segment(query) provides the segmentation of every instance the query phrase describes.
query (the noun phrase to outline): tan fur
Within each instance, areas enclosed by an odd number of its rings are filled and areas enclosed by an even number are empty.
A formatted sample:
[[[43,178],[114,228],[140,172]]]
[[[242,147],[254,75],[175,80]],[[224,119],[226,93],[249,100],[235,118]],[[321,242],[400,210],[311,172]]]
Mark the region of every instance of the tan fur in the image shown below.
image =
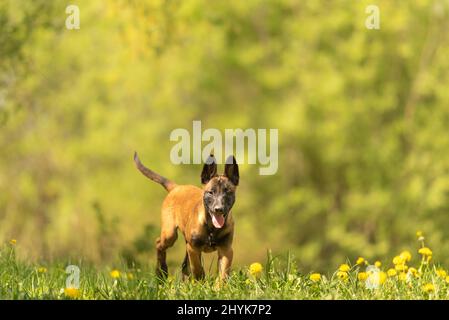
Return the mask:
[[[204,277],[204,272],[201,262],[201,252],[212,252],[217,250],[218,254],[218,265],[221,279],[227,278],[233,259],[232,241],[234,229],[234,222],[230,211],[222,228],[216,230],[218,243],[215,247],[207,243],[209,229],[207,225],[207,214],[203,202],[203,197],[205,190],[209,190],[219,181],[228,183],[228,178],[222,175],[216,177],[212,179],[205,185],[203,189],[190,185],[177,185],[158,175],[143,166],[135,154],[135,160],[138,167],[147,176],[151,179],[163,185],[169,192],[163,201],[161,213],[161,232],[160,236],[156,241],[157,256],[158,262],[157,270],[159,275],[163,276],[167,274],[168,270],[166,262],[166,250],[174,244],[177,239],[177,234],[178,230],[183,234],[186,242],[186,256],[185,263],[188,259],[189,264],[183,267],[183,274],[187,277],[190,271],[196,279]],[[235,186],[230,186],[235,192]]]
[[[207,237],[207,231],[204,226],[206,222],[206,214],[203,202],[203,190],[195,186],[187,185],[178,185],[168,194],[163,202],[161,213],[161,235],[157,242],[157,247],[158,251],[164,251],[175,243],[177,236],[177,228],[183,234],[187,243],[187,252],[190,262],[190,268],[195,278],[200,278],[204,276],[204,272],[201,263],[201,252],[212,252],[218,249],[220,277],[223,279],[228,275],[232,259],[232,241],[221,246],[215,247],[210,247],[207,244],[199,248],[192,245],[192,236],[203,237]],[[232,213],[229,213],[226,223],[220,230],[221,234],[233,233],[234,223],[232,217]]]

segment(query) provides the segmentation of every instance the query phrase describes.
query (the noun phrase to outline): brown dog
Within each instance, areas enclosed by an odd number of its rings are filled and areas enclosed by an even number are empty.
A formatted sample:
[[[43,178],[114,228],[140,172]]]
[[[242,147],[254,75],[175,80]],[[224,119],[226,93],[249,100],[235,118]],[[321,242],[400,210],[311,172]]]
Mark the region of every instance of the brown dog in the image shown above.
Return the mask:
[[[218,266],[221,280],[226,278],[229,273],[233,257],[232,245],[234,228],[234,222],[230,211],[235,201],[236,188],[239,182],[239,175],[238,166],[234,157],[230,156],[226,162],[223,175],[218,175],[215,158],[211,155],[204,166],[201,175],[201,181],[203,185],[203,189],[190,185],[177,185],[173,182],[157,174],[144,166],[135,152],[134,160],[137,167],[145,176],[160,184],[169,192],[162,205],[161,224],[161,236],[156,240],[157,258],[157,274],[162,277],[168,275],[168,268],[166,262],[166,250],[173,245],[177,238],[177,229],[183,233],[186,243],[186,254],[182,267],[183,275],[188,276],[191,272],[196,279],[204,278],[204,272],[201,262],[201,253],[218,251]]]

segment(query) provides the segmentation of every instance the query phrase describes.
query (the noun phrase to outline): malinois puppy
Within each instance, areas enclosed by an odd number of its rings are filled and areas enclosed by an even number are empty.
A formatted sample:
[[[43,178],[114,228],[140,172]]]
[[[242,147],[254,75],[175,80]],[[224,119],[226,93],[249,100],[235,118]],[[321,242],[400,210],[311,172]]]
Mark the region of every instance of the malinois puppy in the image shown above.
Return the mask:
[[[186,243],[186,253],[182,267],[182,272],[185,277],[193,274],[194,278],[199,279],[204,277],[204,270],[201,263],[201,252],[209,252],[218,251],[218,267],[221,279],[225,279],[229,273],[233,257],[232,245],[234,229],[234,223],[231,212],[235,199],[236,188],[239,182],[239,172],[237,163],[233,155],[228,158],[225,165],[224,174],[217,174],[217,166],[213,154],[209,157],[204,166],[201,175],[202,188],[190,185],[178,185],[154,172],[143,165],[135,152],[134,159],[137,168],[148,178],[160,184],[167,190],[168,194],[162,204],[161,221],[161,236],[156,240],[157,260],[157,273],[160,277],[164,277],[169,273],[166,261],[166,250],[176,242],[178,229],[183,233]]]

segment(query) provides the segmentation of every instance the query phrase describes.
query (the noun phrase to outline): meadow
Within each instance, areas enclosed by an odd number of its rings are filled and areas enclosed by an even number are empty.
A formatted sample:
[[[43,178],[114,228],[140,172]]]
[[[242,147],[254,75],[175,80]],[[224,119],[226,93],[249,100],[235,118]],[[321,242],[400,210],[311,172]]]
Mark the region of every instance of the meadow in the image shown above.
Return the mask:
[[[44,264],[34,264],[18,261],[16,254],[18,243],[14,239],[3,245],[0,257],[0,299],[166,299],[391,299],[447,299],[449,295],[449,277],[446,270],[432,262],[433,251],[425,246],[423,233],[418,232],[418,249],[414,251],[404,250],[389,261],[372,261],[372,265],[365,258],[359,257],[355,262],[347,261],[338,266],[335,272],[328,274],[314,273],[302,274],[291,255],[284,257],[277,257],[268,252],[266,262],[255,262],[248,266],[237,268],[233,271],[227,281],[220,283],[214,272],[210,272],[204,280],[183,279],[179,269],[170,275],[166,279],[158,279],[152,269],[131,268],[123,267],[116,269],[107,268],[99,269],[79,262],[80,273],[79,286],[71,286],[67,281],[66,265],[62,263]]]

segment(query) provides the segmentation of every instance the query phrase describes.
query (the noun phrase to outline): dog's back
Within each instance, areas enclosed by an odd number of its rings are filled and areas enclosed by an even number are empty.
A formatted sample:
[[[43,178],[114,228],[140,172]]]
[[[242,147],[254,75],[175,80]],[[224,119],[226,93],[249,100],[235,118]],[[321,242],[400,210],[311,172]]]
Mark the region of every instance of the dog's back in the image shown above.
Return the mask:
[[[204,208],[202,201],[204,192],[202,189],[192,185],[179,185],[160,175],[143,165],[136,152],[134,155],[134,161],[137,168],[147,177],[163,186],[168,192],[168,193],[162,205],[162,230],[170,230],[169,233],[178,228],[184,233],[186,228],[190,228],[199,223],[204,223],[206,218]]]
[[[202,189],[192,185],[176,185],[168,194],[164,200],[162,206],[162,220],[167,220],[164,218],[172,218],[176,223],[176,225],[183,234],[185,229],[191,227],[192,224],[203,223],[205,222],[205,214],[204,207],[202,203],[204,191]]]

